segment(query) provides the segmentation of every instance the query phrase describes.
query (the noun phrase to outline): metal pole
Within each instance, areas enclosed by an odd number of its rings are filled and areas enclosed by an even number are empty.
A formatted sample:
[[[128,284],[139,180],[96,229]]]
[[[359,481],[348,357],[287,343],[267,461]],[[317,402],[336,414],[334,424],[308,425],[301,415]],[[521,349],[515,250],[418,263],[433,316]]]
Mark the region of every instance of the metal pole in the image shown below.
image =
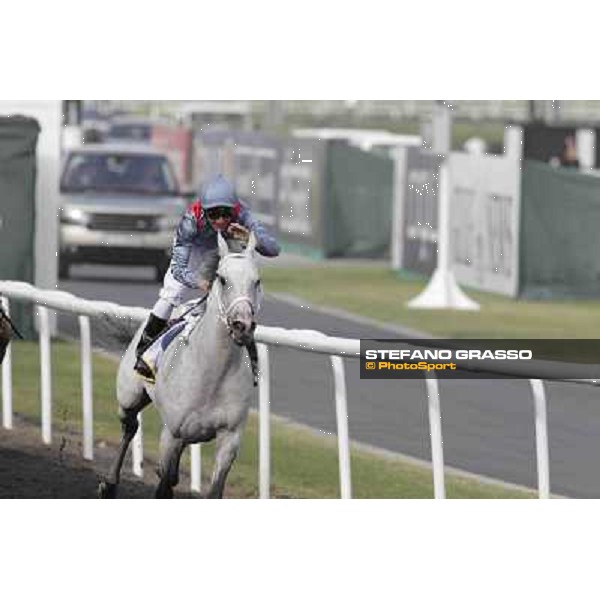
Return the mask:
[[[8,343],[2,367],[2,421],[4,429],[12,429],[13,425],[12,390],[12,343]],[[8,298],[3,297],[1,300],[5,313],[9,316],[9,303]]]
[[[449,166],[445,160],[440,166],[439,175],[439,213],[438,236],[438,249],[437,266],[425,289],[407,303],[410,308],[450,308],[470,310],[479,310],[479,304],[467,296],[460,287],[452,269],[451,228],[451,190]]]
[[[392,230],[390,254],[392,258],[392,265],[393,269],[401,269],[403,262],[403,247],[402,243],[403,237],[403,229],[406,195],[405,183],[407,176],[407,172],[408,152],[407,148],[396,148],[393,153],[394,163],[394,176],[392,222]]]
[[[435,499],[445,499],[444,463],[441,418],[441,412],[439,398],[439,386],[437,378],[434,373],[427,373],[425,377],[428,399],[428,407],[431,443],[433,473],[434,489],[434,495]]]
[[[347,399],[345,379],[345,373],[343,359],[339,356],[331,355],[331,361],[334,377],[338,444],[339,466],[340,483],[341,499],[351,499],[352,495],[351,484],[351,474],[348,423]]]
[[[548,499],[550,495],[549,456],[548,431],[547,428],[547,410],[546,395],[543,381],[539,379],[530,379],[530,384],[533,392],[535,412],[536,449],[537,461],[538,485],[539,499]]]
[[[452,107],[444,101],[437,100],[433,106],[432,125],[433,140],[432,141],[432,152],[439,155],[447,155],[451,151],[452,125]]]
[[[201,443],[197,443],[190,446],[190,454],[191,463],[190,465],[191,475],[190,490],[199,493],[201,492]]]
[[[50,342],[49,319],[49,312],[47,308],[43,306],[38,306],[39,328],[40,355],[41,373],[41,410],[42,432],[42,439],[45,444],[51,444],[52,440],[52,413],[51,380],[51,353]]]
[[[142,413],[138,413],[137,417],[138,421],[138,429],[132,441],[132,473],[141,479],[143,476],[143,424]]]
[[[450,194],[449,167],[447,161],[445,160],[440,166],[438,174],[439,206],[438,257],[437,267],[446,273],[451,267],[450,244],[451,228],[450,215],[451,211],[450,206]]]
[[[259,498],[266,499],[270,498],[270,385],[269,363],[268,348],[266,344],[259,343],[257,346],[259,361]]]
[[[88,316],[80,315],[78,318],[80,327],[81,343],[81,372],[82,394],[83,438],[83,458],[87,460],[93,460],[93,403],[92,380],[92,363],[91,340],[90,320]]]

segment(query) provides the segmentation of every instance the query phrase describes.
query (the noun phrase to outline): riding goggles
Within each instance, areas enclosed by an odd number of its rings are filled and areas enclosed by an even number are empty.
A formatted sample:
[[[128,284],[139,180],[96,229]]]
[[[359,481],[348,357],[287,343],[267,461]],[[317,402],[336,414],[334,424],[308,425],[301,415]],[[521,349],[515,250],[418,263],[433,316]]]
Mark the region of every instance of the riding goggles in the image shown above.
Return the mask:
[[[211,220],[216,220],[220,218],[232,218],[232,208],[223,206],[224,207],[214,207],[206,209],[206,213],[207,217]]]

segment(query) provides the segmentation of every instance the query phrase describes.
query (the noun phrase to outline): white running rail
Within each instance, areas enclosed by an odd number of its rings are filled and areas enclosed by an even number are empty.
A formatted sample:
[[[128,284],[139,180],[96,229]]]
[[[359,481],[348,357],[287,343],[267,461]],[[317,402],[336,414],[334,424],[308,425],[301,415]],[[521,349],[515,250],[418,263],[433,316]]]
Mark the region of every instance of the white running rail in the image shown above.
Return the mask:
[[[49,309],[53,309],[77,314],[79,318],[81,345],[81,368],[83,423],[83,458],[93,461],[93,416],[91,339],[89,317],[114,316],[140,323],[147,318],[148,309],[136,307],[125,307],[114,303],[84,300],[66,292],[41,290],[23,282],[11,281],[0,281],[0,293],[5,311],[10,311],[9,299],[37,304],[41,373],[41,418],[42,440],[45,444],[52,444],[51,356],[50,352]],[[258,326],[255,334],[260,357],[259,398],[260,405],[259,416],[259,486],[261,498],[268,498],[270,494],[270,429],[269,425],[270,383],[267,344],[279,344],[303,350],[330,354],[335,384],[335,399],[338,435],[340,489],[342,498],[351,498],[350,453],[346,390],[343,363],[339,355],[346,355],[357,358],[360,353],[360,341],[328,337],[319,332],[307,330],[290,330]],[[13,428],[12,387],[12,353],[9,345],[2,368],[2,422],[5,429]],[[138,432],[132,443],[132,472],[139,477],[143,477],[143,428],[139,427]],[[191,490],[200,492],[201,468],[200,444],[191,446]],[[137,417],[142,425],[142,414]]]
[[[93,461],[93,415],[91,341],[89,317],[114,316],[139,322],[146,320],[148,309],[136,307],[125,307],[114,303],[84,300],[66,292],[41,290],[26,283],[13,281],[0,281],[0,293],[5,310],[10,311],[8,298],[38,305],[41,370],[41,391],[42,441],[50,445],[52,438],[52,414],[50,338],[48,323],[48,308],[78,314],[81,333],[81,366],[83,425],[83,458]],[[336,418],[337,424],[340,491],[341,498],[352,498],[347,399],[343,358],[360,358],[360,340],[331,337],[313,330],[296,330],[258,326],[255,335],[258,345],[260,367],[259,388],[259,493],[261,498],[270,498],[270,383],[268,345],[280,345],[305,351],[330,355],[334,380]],[[445,499],[445,484],[442,427],[438,380],[431,372],[425,379],[428,402],[434,493],[436,499]],[[542,379],[530,379],[534,401],[538,492],[540,498],[550,498],[549,460],[545,389]],[[13,428],[12,387],[12,352],[9,344],[2,367],[2,426],[7,429]],[[143,449],[142,426],[132,444],[132,471],[140,478],[143,474]],[[201,467],[200,444],[191,447],[191,490],[200,491],[200,471]],[[564,380],[593,385],[600,383],[592,380]]]

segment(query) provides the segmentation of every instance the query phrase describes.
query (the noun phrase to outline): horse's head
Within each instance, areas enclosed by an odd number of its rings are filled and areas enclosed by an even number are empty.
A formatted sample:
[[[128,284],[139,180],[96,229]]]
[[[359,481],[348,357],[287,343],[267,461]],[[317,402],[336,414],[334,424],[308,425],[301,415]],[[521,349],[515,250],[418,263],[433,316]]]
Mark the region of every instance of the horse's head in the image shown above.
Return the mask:
[[[214,285],[219,308],[220,317],[224,321],[233,340],[240,345],[245,344],[251,340],[256,326],[256,317],[259,307],[261,294],[259,274],[254,259],[254,251],[256,243],[255,235],[251,233],[246,249],[240,253],[234,253],[230,252],[226,242],[219,233],[218,237],[220,260]]]

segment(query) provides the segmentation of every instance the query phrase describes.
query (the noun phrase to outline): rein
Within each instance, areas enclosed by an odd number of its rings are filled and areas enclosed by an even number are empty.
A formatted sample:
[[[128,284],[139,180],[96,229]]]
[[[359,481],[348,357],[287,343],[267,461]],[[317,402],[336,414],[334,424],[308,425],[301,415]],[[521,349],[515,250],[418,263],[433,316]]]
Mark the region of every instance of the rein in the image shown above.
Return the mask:
[[[191,312],[196,309],[204,303],[207,299],[209,295],[207,292],[204,296],[194,303],[192,304],[193,305],[178,317],[178,320],[182,319],[186,316]]]

